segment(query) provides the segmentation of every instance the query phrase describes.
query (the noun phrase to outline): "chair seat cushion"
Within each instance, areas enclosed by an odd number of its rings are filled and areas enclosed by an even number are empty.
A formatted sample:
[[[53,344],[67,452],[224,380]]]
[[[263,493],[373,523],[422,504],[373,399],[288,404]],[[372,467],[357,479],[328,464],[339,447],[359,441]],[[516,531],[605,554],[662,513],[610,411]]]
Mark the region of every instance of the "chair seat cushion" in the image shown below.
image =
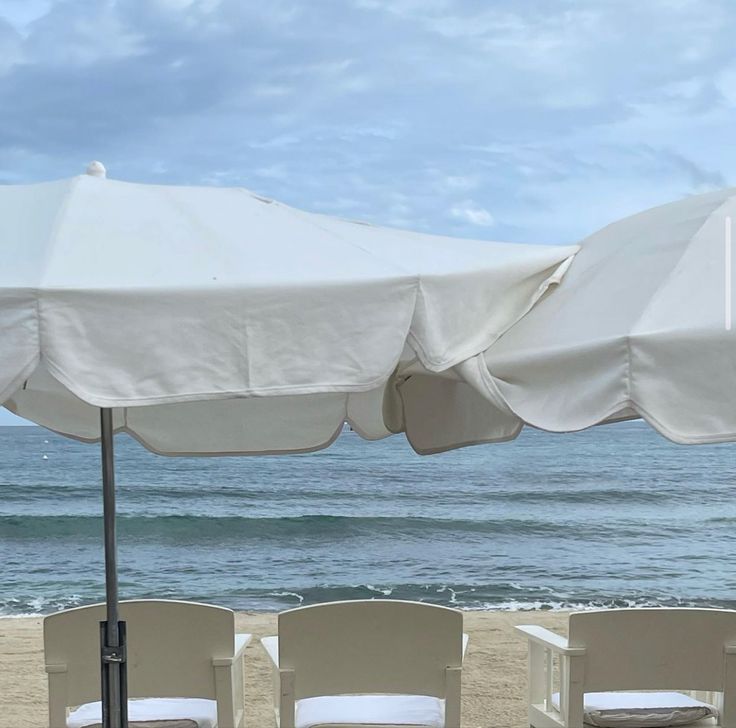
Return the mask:
[[[670,726],[684,726],[703,719],[718,716],[718,711],[714,706],[678,692],[600,692],[584,694],[584,719],[585,723],[602,728],[662,728]],[[554,707],[559,711],[559,693],[555,693],[552,699]]]
[[[342,695],[307,698],[296,701],[295,728],[313,728],[317,726],[343,725],[410,726],[418,726],[430,728],[444,728],[444,701],[435,697],[408,695]]]
[[[128,715],[130,728],[148,728],[148,724],[153,724],[154,728],[214,728],[217,724],[217,709],[215,701],[195,698],[148,698],[128,701]],[[101,725],[101,703],[97,701],[80,706],[71,712],[67,720],[67,728],[96,728]]]

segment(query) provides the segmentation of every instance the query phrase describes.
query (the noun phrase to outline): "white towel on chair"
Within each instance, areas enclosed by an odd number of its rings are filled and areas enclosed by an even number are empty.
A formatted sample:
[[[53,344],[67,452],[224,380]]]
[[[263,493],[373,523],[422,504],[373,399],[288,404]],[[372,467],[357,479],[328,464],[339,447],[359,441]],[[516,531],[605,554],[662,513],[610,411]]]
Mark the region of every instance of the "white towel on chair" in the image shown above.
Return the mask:
[[[296,704],[296,728],[310,728],[314,726],[335,724],[346,725],[361,723],[379,726],[384,725],[416,726],[423,728],[444,728],[444,701],[435,697],[410,695],[340,695],[299,699]]]
[[[217,721],[217,709],[215,701],[195,698],[147,698],[128,701],[128,718],[132,728],[135,722],[144,723],[158,721],[161,728],[175,728],[174,721],[179,722],[182,728],[190,728],[194,725],[198,728],[215,728]],[[80,706],[69,714],[67,721],[67,728],[90,728],[101,724],[101,703],[97,701]]]

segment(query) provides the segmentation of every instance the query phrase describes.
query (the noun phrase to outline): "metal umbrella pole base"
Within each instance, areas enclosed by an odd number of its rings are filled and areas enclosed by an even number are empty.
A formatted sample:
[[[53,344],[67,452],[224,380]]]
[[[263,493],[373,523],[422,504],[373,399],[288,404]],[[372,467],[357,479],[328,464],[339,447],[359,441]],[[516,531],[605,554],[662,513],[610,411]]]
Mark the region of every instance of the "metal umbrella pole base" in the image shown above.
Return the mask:
[[[127,711],[127,680],[126,657],[126,625],[124,621],[117,621],[117,646],[108,644],[108,622],[103,620],[100,624],[102,724],[104,728],[127,728],[128,724]]]
[[[125,623],[119,620],[119,607],[116,538],[114,461],[113,438],[113,418],[111,409],[104,407],[101,411],[101,440],[105,561],[106,583],[106,621],[100,623],[101,651],[101,684],[102,722],[103,728],[128,728],[127,702],[126,637]]]

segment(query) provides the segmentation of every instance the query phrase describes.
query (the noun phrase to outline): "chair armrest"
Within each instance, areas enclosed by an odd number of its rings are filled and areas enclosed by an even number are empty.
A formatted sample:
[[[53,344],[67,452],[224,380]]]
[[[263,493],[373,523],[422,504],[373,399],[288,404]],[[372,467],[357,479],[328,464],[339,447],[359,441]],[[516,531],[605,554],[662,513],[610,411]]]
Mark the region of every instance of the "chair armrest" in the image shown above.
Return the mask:
[[[464,633],[463,632],[462,641],[462,656],[464,659],[469,640],[469,635]]]
[[[724,653],[727,654],[736,654],[736,645],[732,645],[726,644],[728,645],[724,645]],[[48,672],[48,667],[47,670]]]
[[[279,665],[278,636],[269,636],[261,638],[261,643],[271,663],[273,687],[274,706],[277,718],[277,724],[284,727],[293,728],[295,724],[295,674],[293,669],[282,669]]]
[[[213,667],[231,666],[238,660],[242,658],[243,652],[251,640],[253,635],[247,634],[236,634],[234,641],[234,654],[232,657],[218,658],[213,658],[212,663]]]
[[[279,668],[278,647],[278,636],[269,636],[261,638],[261,643],[268,656],[269,657],[273,668],[277,669]]]
[[[514,627],[516,631],[525,635],[530,642],[533,642],[553,651],[553,652],[567,656],[580,656],[585,654],[585,647],[571,647],[567,639],[540,626],[532,625],[521,625]]]

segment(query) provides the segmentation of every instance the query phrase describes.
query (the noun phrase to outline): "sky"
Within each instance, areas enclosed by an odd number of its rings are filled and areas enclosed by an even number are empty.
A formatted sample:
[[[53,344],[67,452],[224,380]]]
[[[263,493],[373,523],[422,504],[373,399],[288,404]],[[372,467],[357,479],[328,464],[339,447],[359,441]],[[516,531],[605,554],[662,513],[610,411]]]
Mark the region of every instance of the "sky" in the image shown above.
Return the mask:
[[[730,0],[274,0],[264,3],[225,0],[0,0],[0,185],[79,175],[93,158],[103,161],[111,178],[166,184],[237,185],[305,209],[388,225],[473,238],[553,244],[574,242],[617,218],[666,201],[734,183],[736,102],[736,5]]]

